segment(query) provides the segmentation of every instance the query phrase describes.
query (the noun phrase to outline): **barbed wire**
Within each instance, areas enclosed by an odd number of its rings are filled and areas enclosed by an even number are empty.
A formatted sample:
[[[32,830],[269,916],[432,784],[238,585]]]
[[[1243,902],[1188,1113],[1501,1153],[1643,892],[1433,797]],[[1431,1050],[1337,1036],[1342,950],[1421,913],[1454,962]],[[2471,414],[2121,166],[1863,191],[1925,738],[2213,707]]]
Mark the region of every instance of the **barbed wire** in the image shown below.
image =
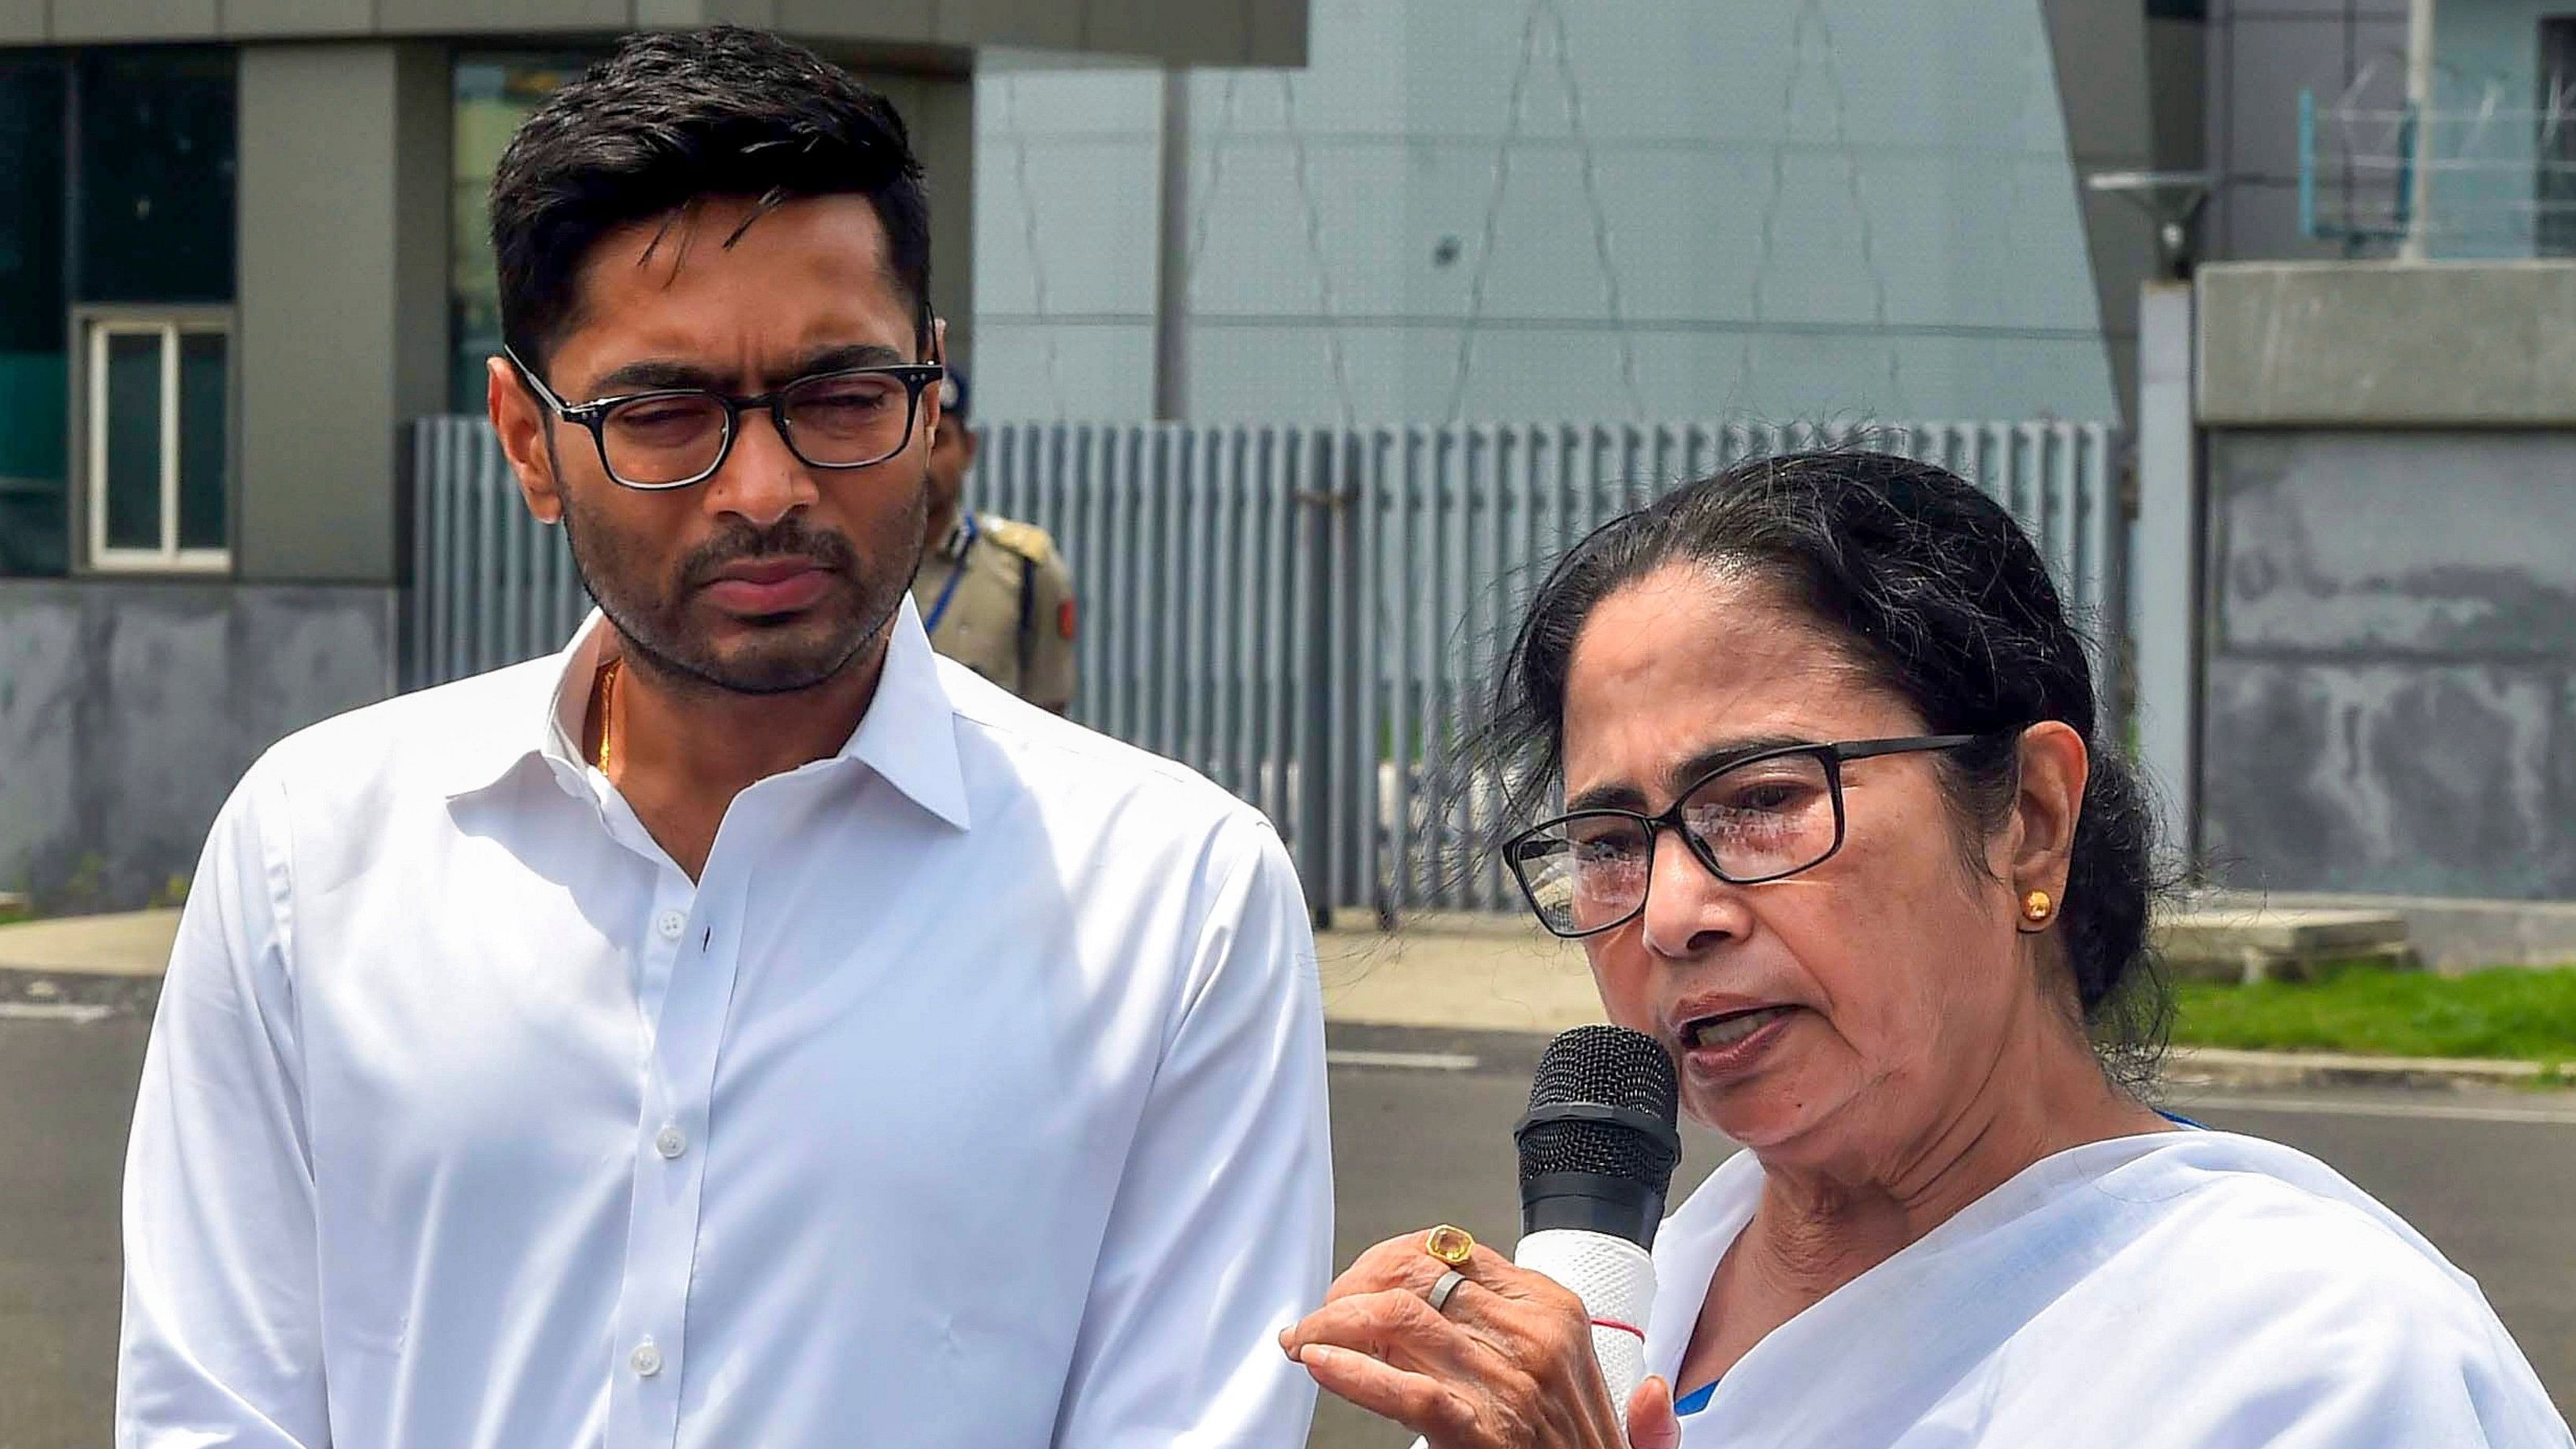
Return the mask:
[[[2531,245],[2551,255],[2576,249],[2576,79],[2551,78],[2537,107],[2512,103],[2523,90],[2500,75],[2439,71],[2434,104],[2420,111],[2395,99],[2365,101],[2365,93],[2385,86],[2385,71],[2402,58],[2391,52],[2358,69],[2332,102],[2314,109],[2312,128],[2303,133],[2302,181],[2309,232],[2355,250],[2394,244],[2410,231],[2477,249]],[[2424,215],[2414,216],[2407,186],[2417,172],[2427,181]]]

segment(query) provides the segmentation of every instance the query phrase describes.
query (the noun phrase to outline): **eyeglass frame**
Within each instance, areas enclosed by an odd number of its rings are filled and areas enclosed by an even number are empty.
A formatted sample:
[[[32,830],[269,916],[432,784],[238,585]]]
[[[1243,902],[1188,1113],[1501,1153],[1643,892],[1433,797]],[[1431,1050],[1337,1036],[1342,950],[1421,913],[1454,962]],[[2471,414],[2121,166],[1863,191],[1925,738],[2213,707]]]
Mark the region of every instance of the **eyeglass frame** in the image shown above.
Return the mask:
[[[788,451],[807,467],[841,471],[877,466],[904,452],[917,425],[922,393],[945,378],[948,370],[939,362],[877,365],[834,369],[799,376],[765,393],[746,396],[694,388],[661,388],[568,403],[506,344],[501,352],[531,391],[560,421],[584,427],[591,435],[605,475],[616,485],[638,492],[666,492],[696,486],[720,472],[740,436],[743,412],[765,408]],[[816,381],[858,375],[890,376],[905,384],[909,398],[903,435],[892,449],[876,458],[859,462],[835,463],[817,461],[805,454],[776,404],[783,393]],[[725,412],[724,435],[711,465],[686,479],[659,483],[637,483],[620,476],[607,457],[603,423],[610,411],[635,402],[666,397],[708,397],[717,402]]]
[[[1582,939],[1619,928],[1642,915],[1650,898],[1656,853],[1661,835],[1668,831],[1680,837],[1691,857],[1720,882],[1740,886],[1763,884],[1799,875],[1829,861],[1845,844],[1847,825],[1841,766],[1849,761],[1907,753],[1954,750],[1998,737],[1991,732],[1878,738],[1869,740],[1788,744],[1751,751],[1703,774],[1678,793],[1668,809],[1653,815],[1610,807],[1571,811],[1546,819],[1511,837],[1501,847],[1506,867],[1544,929],[1560,939]],[[1824,770],[1834,817],[1833,842],[1813,860],[1787,870],[1748,878],[1734,877],[1719,865],[1712,850],[1681,822],[1683,808],[1699,790],[1717,778],[1753,764],[1794,755],[1813,755]],[[1645,830],[1647,839],[1645,883],[1635,907],[1612,921],[1578,931],[1561,931],[1547,918],[1516,854],[1528,842],[1571,821],[1606,817],[1630,820]]]

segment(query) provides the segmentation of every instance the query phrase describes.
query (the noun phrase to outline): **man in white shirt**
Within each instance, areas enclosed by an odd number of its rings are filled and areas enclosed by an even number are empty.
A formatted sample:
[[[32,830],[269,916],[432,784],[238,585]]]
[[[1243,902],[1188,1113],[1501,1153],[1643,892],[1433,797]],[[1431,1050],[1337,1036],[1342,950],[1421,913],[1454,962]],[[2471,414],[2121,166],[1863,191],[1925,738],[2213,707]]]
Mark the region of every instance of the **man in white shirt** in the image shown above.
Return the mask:
[[[1272,1341],[1324,1288],[1331,1216],[1320,1018],[1304,904],[1268,823],[1197,776],[1040,712],[931,653],[906,589],[923,549],[924,455],[940,420],[921,173],[885,100],[809,53],[749,30],[642,37],[547,104],[516,136],[495,180],[493,218],[508,358],[492,362],[489,407],[530,508],[564,526],[600,612],[561,655],[359,711],[286,740],[248,774],[214,827],[172,962],[141,1090],[126,1177],[127,1289],[117,1422],[119,1444],[484,1449],[1302,1445],[1312,1390]]]

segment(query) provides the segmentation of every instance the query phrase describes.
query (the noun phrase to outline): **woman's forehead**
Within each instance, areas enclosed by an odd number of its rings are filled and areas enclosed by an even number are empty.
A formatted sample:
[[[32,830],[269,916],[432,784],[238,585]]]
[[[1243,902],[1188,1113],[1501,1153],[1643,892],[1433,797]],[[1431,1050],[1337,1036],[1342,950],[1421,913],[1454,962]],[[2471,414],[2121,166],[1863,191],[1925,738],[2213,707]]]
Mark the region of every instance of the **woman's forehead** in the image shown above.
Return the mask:
[[[1578,634],[1569,661],[1564,707],[1565,777],[1570,792],[1611,781],[1657,785],[1669,771],[1735,744],[1780,739],[1832,740],[1888,733],[1912,713],[1855,667],[1847,649],[1823,626],[1759,579],[1676,565],[1619,589],[1598,603]]]

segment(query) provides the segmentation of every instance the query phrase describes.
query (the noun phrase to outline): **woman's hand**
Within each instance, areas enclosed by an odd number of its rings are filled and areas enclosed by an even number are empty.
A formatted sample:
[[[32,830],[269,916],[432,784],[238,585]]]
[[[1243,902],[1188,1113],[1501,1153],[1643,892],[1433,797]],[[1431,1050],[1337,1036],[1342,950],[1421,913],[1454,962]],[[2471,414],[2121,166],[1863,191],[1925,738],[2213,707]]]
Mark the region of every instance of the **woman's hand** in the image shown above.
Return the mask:
[[[1422,1232],[1380,1243],[1360,1256],[1332,1286],[1322,1307],[1281,1335],[1282,1346],[1324,1389],[1416,1432],[1437,1449],[1679,1449],[1680,1432],[1668,1383],[1651,1377],[1632,1395],[1624,1439],[1592,1348],[1590,1317],[1572,1291],[1479,1245],[1458,1271],[1467,1279],[1450,1294],[1444,1312],[1432,1310],[1428,1295],[1448,1265],[1428,1254]]]

